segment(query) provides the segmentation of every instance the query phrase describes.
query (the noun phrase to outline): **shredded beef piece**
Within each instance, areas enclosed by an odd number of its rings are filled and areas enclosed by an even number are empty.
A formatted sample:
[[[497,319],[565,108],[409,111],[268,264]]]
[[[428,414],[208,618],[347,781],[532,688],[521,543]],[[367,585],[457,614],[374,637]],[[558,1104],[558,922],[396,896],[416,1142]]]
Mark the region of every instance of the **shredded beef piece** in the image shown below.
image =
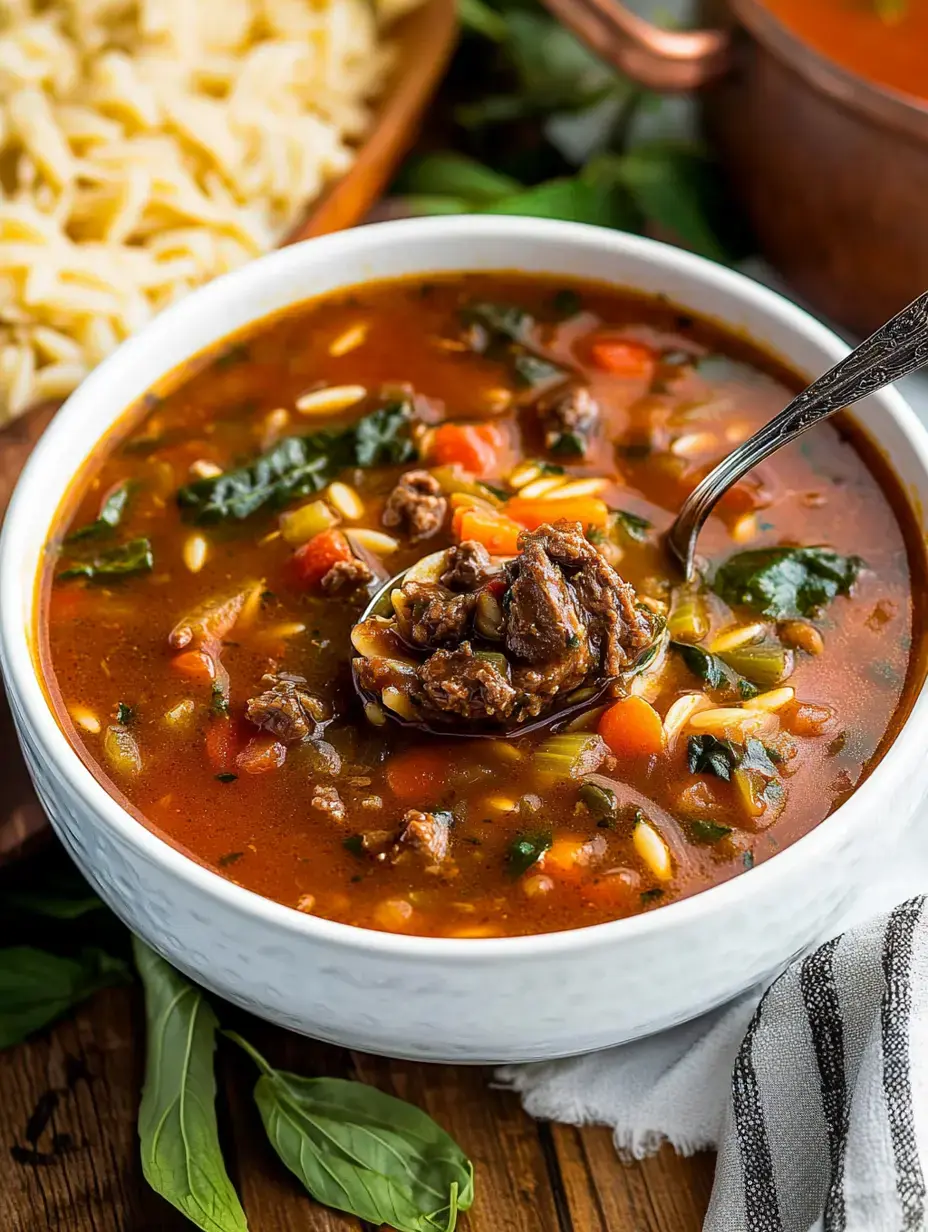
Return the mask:
[[[542,403],[540,409],[545,435],[545,444],[549,450],[562,448],[564,436],[576,438],[579,453],[585,453],[588,439],[596,427],[600,414],[598,405],[586,386],[575,386],[568,391]]]
[[[379,695],[387,687],[396,687],[406,692],[419,687],[415,669],[397,661],[381,657],[368,658],[358,656],[352,662],[361,688],[370,693]]]
[[[425,812],[410,808],[404,815],[393,850],[393,860],[399,859],[406,851],[413,851],[427,858],[429,863],[425,871],[436,872],[449,853],[450,845],[450,814]]]
[[[408,604],[407,617],[398,621],[402,635],[415,645],[435,647],[460,644],[469,629],[476,604],[476,594],[451,594],[434,584],[413,581],[404,583],[402,593]]]
[[[410,541],[414,543],[433,536],[441,529],[447,510],[447,500],[441,493],[440,483],[426,470],[413,470],[405,473],[400,479],[387,500],[382,517],[383,524],[389,527],[404,527],[409,533]]]
[[[272,734],[285,744],[297,744],[315,734],[319,725],[327,716],[325,704],[302,687],[306,682],[302,676],[280,675],[265,675],[261,682],[270,686],[266,691],[248,701],[246,707],[246,716],[250,722]]]
[[[325,593],[335,593],[345,589],[349,589],[368,584],[373,578],[372,570],[366,562],[354,556],[351,560],[344,560],[336,562],[321,579],[321,587]]]
[[[519,540],[520,556],[508,567],[512,580],[508,611],[506,649],[517,659],[530,664],[544,663],[560,658],[568,651],[573,651],[577,658],[589,662],[588,638],[573,595],[562,572],[553,562],[546,551],[546,539],[543,526],[538,532],[522,534]]]
[[[490,556],[486,548],[480,542],[467,540],[449,549],[446,568],[440,579],[441,583],[449,589],[457,591],[475,591],[500,571],[492,564]]]
[[[454,651],[438,650],[419,666],[418,674],[427,702],[437,710],[457,714],[466,719],[505,718],[511,713],[516,700],[516,691],[499,671],[493,662],[477,656],[468,641]]]
[[[346,808],[340,797],[336,788],[331,786],[315,786],[311,803],[312,808],[326,814],[328,818],[338,823],[342,823],[346,820],[347,814]]]
[[[653,628],[650,616],[638,607],[634,587],[626,583],[583,534],[579,523],[561,521],[552,526],[543,526],[530,537],[542,539],[546,553],[553,562],[568,572],[569,579],[595,648],[603,676],[616,676],[653,640]]]

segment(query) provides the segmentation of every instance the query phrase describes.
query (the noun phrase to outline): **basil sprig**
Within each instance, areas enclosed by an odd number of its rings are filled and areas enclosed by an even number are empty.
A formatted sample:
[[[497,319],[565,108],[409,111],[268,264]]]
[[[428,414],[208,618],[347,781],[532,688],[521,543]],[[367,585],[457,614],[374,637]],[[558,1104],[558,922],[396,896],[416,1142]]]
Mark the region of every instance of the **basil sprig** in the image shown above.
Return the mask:
[[[0,950],[0,1050],[19,1043],[86,999],[98,990],[126,979],[127,969],[124,963],[95,947],[87,947],[76,957],[64,957],[30,946],[16,946]]]
[[[269,1140],[280,1158],[318,1201],[376,1225],[387,1224],[401,1232],[454,1232],[458,1214],[472,1206],[474,1191],[473,1166],[450,1136],[420,1109],[364,1083],[332,1078],[307,1078],[274,1069],[256,1050],[236,1033],[226,1033],[252,1057],[261,1072],[254,1094]]]
[[[149,1185],[204,1232],[244,1232],[248,1227],[245,1215],[225,1168],[219,1143],[215,1105],[216,1087],[213,1065],[217,1020],[202,992],[184,978],[142,942],[134,938],[133,949],[136,965],[144,985],[148,1028],[145,1078],[138,1123],[143,1173]]]

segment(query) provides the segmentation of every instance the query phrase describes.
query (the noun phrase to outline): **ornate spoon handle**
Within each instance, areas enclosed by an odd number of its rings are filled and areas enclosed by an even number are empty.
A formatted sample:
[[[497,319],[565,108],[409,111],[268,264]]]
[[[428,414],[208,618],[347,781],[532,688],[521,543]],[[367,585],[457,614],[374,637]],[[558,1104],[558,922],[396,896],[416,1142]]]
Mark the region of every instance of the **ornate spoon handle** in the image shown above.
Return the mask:
[[[688,580],[692,577],[697,537],[712,509],[731,486],[770,455],[836,411],[868,396],[928,363],[928,295],[927,291],[883,326],[797,396],[768,423],[724,459],[697,486],[683,504],[667,536],[668,547],[681,564]]]

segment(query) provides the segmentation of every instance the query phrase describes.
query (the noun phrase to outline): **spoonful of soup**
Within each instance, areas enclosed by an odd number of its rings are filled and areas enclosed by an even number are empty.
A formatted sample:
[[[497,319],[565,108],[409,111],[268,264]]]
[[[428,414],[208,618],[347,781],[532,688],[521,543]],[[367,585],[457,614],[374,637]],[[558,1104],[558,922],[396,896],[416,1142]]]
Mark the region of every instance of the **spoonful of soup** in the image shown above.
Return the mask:
[[[920,296],[798,395],[771,420],[718,463],[685,499],[665,539],[669,550],[682,567],[688,582],[695,573],[696,544],[700,531],[716,505],[737,482],[774,453],[824,419],[928,364],[928,292]]]
[[[465,735],[521,734],[567,719],[605,695],[625,692],[632,677],[657,661],[666,639],[663,620],[638,600],[636,593],[587,539],[579,523],[562,520],[521,534],[518,554],[509,558],[492,557],[482,544],[470,540],[427,556],[379,589],[352,633],[354,678],[371,720],[382,722],[385,717],[435,732]]]

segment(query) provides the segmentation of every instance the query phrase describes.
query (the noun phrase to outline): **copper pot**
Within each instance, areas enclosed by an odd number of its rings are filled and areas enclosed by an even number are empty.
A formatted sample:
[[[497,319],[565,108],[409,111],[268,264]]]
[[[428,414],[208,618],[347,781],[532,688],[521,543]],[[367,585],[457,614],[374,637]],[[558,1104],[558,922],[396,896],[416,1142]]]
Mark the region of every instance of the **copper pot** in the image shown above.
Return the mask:
[[[631,13],[617,0],[547,0],[550,8],[603,57],[646,86],[663,90],[702,88],[705,128],[722,160],[734,198],[745,208],[764,255],[810,305],[858,334],[868,333],[928,286],[928,228],[924,214],[928,193],[928,105],[868,82],[824,58],[788,31],[758,0],[702,0],[701,16],[710,28],[687,33],[663,31]]]

